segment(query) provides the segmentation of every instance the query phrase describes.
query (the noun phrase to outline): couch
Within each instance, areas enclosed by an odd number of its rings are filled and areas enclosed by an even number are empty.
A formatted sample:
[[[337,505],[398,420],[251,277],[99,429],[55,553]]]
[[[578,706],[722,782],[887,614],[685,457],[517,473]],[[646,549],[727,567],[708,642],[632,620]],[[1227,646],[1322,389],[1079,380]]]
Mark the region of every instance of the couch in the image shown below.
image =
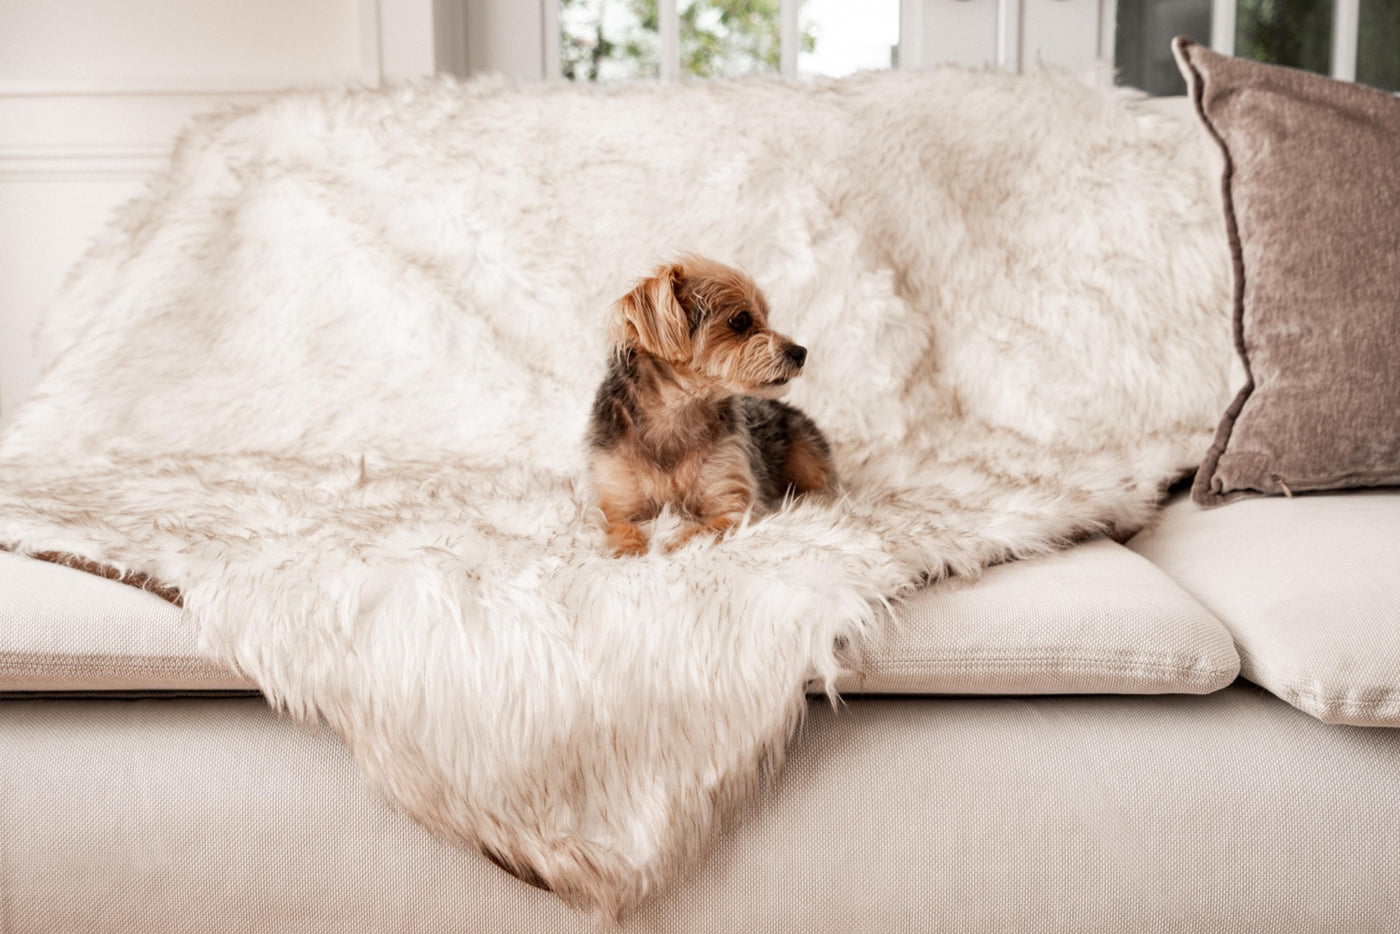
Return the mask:
[[[1177,488],[1148,528],[989,569],[975,584],[923,589],[894,606],[898,623],[842,681],[839,703],[815,694],[789,761],[678,883],[650,898],[622,923],[626,931],[1400,931],[1400,604],[1400,493],[1383,487],[1244,499],[1207,510]],[[368,786],[335,736],[273,713],[247,678],[206,659],[184,614],[148,580],[117,581],[58,563],[0,551],[0,931],[589,931],[594,922],[472,853],[435,840]]]
[[[1102,539],[1046,559],[993,569],[949,611],[927,597],[902,609],[910,644],[968,613],[1022,622],[1075,610],[1002,595],[1046,567],[1075,581],[1084,616],[1107,612],[1093,596],[1108,591],[1117,620],[1174,613],[1209,619],[1240,646],[1246,678],[1213,671],[1205,694],[959,696],[849,695],[835,708],[817,696],[785,773],[715,845],[698,870],[626,924],[635,931],[1387,931],[1399,929],[1400,730],[1329,724],[1308,712],[1348,709],[1376,698],[1325,696],[1301,671],[1277,672],[1279,644],[1295,639],[1296,659],[1326,652],[1357,675],[1395,678],[1397,644],[1362,644],[1350,635],[1374,623],[1395,629],[1400,596],[1400,493],[1369,491],[1295,499],[1258,499],[1207,512],[1179,496],[1156,527],[1121,545]],[[587,931],[592,922],[472,854],[438,843],[369,790],[336,738],[280,718],[243,681],[202,661],[178,610],[150,593],[55,564],[0,554],[3,701],[0,705],[0,889],[4,931]],[[909,670],[882,673],[875,663],[867,687],[908,690]],[[1266,670],[1288,700],[1257,686]]]

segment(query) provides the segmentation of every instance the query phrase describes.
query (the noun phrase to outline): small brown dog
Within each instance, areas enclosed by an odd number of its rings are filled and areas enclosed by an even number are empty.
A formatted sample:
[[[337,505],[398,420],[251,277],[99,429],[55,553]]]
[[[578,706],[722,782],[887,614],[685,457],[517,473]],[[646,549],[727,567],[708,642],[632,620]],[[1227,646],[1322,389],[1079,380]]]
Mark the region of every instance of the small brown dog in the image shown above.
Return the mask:
[[[696,521],[668,547],[673,551],[699,533],[723,535],[756,503],[772,508],[789,495],[833,490],[836,483],[828,443],[809,417],[775,398],[802,369],[807,350],[767,326],[767,301],[755,283],[741,271],[702,257],[688,256],[662,266],[613,305],[610,332],[614,347],[609,369],[595,399],[589,436],[591,480],[605,520],[609,545],[618,556],[645,553],[648,539],[636,523],[656,516],[667,505],[678,507]]]

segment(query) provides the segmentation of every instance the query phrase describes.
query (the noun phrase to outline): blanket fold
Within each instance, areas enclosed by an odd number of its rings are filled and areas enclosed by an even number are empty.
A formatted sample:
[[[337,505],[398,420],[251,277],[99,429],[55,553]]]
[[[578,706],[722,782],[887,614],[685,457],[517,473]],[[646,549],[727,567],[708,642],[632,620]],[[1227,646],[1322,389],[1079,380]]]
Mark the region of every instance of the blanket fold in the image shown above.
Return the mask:
[[[44,327],[45,376],[0,440],[0,544],[26,553],[61,552],[177,588],[205,654],[254,678],[276,707],[332,725],[367,776],[434,835],[470,847],[570,902],[615,917],[675,875],[764,776],[780,767],[813,681],[829,686],[910,589],[1148,520],[1166,485],[1196,464],[1227,394],[1229,269],[1208,152],[1188,128],[1144,114],[1130,97],[1051,72],[1022,77],[947,69],[791,85],[770,81],[595,89],[439,81],[378,92],[301,93],[205,119],[184,136],[167,171],[120,216],[79,265]],[[607,555],[583,478],[586,411],[605,362],[605,311],[637,275],[670,250],[690,250],[746,268],[770,297],[773,324],[811,349],[793,398],[831,438],[844,488],[834,503],[801,502],[746,522],[726,539],[620,561]],[[651,538],[664,544],[678,521],[663,514]]]

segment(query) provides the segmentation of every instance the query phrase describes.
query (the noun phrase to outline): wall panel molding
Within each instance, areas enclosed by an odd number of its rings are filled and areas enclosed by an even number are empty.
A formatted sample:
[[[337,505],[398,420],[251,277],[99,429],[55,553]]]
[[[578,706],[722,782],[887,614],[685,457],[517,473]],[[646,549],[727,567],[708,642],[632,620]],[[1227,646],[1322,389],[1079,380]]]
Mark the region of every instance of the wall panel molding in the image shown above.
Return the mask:
[[[386,25],[395,31],[394,41],[401,44],[415,27],[407,13],[433,0],[239,0],[238,4],[221,0],[133,0],[45,0],[41,2],[0,3],[0,93],[13,95],[180,94],[203,92],[267,92],[287,88],[346,82],[376,85],[380,82]],[[425,25],[431,47],[431,15]]]
[[[219,98],[233,96],[265,95],[291,89],[323,86],[329,83],[377,87],[380,83],[377,71],[366,70],[355,72],[333,82],[288,81],[282,82],[241,82],[233,78],[194,78],[163,81],[139,81],[128,83],[101,83],[76,80],[50,81],[0,81],[0,98],[79,97],[105,99],[117,97],[194,97]]]
[[[21,145],[0,145],[0,182],[109,180],[114,181],[143,180],[162,167],[168,159],[170,147],[166,145],[92,145],[63,146]]]

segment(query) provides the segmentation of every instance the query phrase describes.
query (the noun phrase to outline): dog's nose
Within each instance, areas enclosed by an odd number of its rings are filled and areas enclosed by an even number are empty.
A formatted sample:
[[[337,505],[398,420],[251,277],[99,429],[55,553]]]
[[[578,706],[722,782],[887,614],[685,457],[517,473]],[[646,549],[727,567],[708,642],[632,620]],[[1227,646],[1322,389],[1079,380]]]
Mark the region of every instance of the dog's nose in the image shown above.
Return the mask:
[[[806,348],[795,344],[788,346],[785,352],[786,357],[797,367],[802,367],[805,361],[807,354]]]

